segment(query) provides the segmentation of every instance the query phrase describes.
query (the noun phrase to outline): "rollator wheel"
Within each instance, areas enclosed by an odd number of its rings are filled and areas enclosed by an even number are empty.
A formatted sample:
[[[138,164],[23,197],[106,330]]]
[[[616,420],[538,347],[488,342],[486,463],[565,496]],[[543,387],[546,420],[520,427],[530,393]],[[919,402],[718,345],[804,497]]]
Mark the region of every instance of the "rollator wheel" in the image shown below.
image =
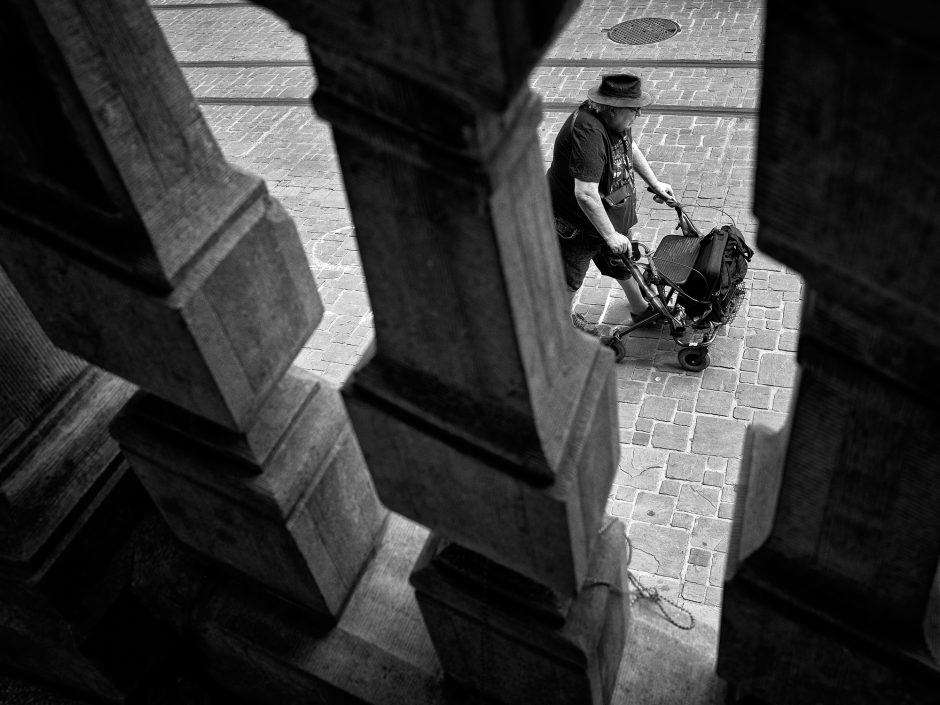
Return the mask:
[[[613,350],[615,357],[615,361],[618,363],[622,361],[626,356],[626,349],[619,337],[615,336],[604,336],[600,338],[601,344]]]
[[[695,372],[701,371],[707,368],[711,362],[706,348],[695,346],[688,346],[680,349],[678,353],[678,360],[680,365],[683,369]]]

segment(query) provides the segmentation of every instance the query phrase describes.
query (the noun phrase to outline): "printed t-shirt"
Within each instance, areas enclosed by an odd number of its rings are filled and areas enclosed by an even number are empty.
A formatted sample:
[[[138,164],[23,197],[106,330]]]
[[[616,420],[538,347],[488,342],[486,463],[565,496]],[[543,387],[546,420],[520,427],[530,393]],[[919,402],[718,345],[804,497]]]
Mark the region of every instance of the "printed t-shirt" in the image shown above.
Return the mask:
[[[589,234],[599,235],[578,204],[574,194],[574,178],[582,181],[598,183],[602,197],[610,192],[612,184],[618,184],[629,177],[629,171],[632,167],[630,148],[632,141],[631,131],[627,130],[621,139],[609,132],[598,117],[582,106],[568,118],[560,130],[555,142],[552,163],[547,173],[554,213],[578,228],[584,228]],[[611,165],[607,156],[611,155]]]

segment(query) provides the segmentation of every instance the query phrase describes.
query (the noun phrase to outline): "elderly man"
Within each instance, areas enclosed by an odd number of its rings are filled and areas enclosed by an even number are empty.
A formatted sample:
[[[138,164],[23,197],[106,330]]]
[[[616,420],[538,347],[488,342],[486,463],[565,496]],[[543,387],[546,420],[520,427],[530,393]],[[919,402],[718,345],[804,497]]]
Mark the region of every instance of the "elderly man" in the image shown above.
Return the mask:
[[[658,180],[633,138],[631,128],[642,108],[653,101],[648,93],[642,91],[640,78],[631,74],[604,75],[599,86],[589,91],[588,98],[565,122],[555,139],[552,163],[547,173],[567,285],[572,302],[585,277],[589,264],[593,260],[601,273],[616,279],[625,292],[631,312],[631,323],[638,323],[652,313],[620,256],[631,251],[632,229],[637,224],[634,172],[638,173],[651,188],[668,199],[674,199],[672,186]],[[574,325],[583,330],[587,328],[583,315],[572,313]]]

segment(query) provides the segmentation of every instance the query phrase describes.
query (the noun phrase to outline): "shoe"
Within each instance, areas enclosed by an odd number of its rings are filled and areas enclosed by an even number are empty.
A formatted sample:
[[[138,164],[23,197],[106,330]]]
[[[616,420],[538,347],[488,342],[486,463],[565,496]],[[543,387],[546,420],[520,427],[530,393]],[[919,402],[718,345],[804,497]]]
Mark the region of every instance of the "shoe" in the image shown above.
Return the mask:
[[[581,313],[572,313],[571,316],[572,323],[574,327],[590,335],[597,335],[597,325],[589,323]]]
[[[658,313],[655,308],[651,306],[648,306],[642,313],[632,313],[631,311],[629,325],[634,325],[642,320]],[[647,328],[657,327],[662,324],[662,319],[652,318],[640,327]]]

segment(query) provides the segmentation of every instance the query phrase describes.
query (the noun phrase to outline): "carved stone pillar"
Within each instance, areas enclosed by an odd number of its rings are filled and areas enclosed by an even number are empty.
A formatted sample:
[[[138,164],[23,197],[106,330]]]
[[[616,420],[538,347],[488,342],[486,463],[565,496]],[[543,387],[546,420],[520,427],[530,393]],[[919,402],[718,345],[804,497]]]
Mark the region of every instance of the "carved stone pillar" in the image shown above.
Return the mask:
[[[15,100],[4,102],[2,144],[11,188],[0,195],[2,258],[12,280],[54,343],[143,387],[113,427],[122,447],[176,535],[188,545],[330,621],[335,618],[370,554],[384,520],[336,390],[289,366],[319,321],[323,310],[293,223],[258,178],[226,164],[145,2],[138,0],[16,0],[2,9],[3,43],[16,59],[6,61]]]
[[[131,594],[129,534],[141,515],[154,510],[106,431],[110,421],[134,391],[133,386],[55,348],[48,340],[0,268],[0,430],[0,667],[119,701],[166,652],[168,637],[151,619]]]
[[[610,697],[623,644],[626,616],[623,530],[618,522],[604,528],[604,508],[617,463],[614,387],[610,354],[571,327],[537,133],[541,106],[526,85],[528,73],[577,3],[559,2],[507,9],[504,3],[266,3],[307,35],[318,81],[313,106],[332,126],[375,318],[376,343],[343,391],[380,498],[390,508],[435,530],[412,578],[425,621],[445,671],[455,680],[505,702],[599,703]],[[471,639],[480,649],[455,648]]]
[[[940,621],[938,617],[940,550],[940,460],[937,368],[940,363],[940,317],[935,303],[940,261],[935,243],[940,227],[935,195],[940,151],[935,135],[939,61],[930,49],[932,28],[909,18],[934,7],[921,2],[894,16],[871,4],[771,2],[768,10],[756,197],[761,249],[803,273],[811,290],[803,314],[800,348],[801,375],[788,429],[776,437],[754,428],[749,438],[746,499],[740,506],[724,596],[718,673],[734,685],[741,700],[779,705],[827,702],[935,704],[940,693]],[[888,116],[903,116],[903,130],[884,130]]]

